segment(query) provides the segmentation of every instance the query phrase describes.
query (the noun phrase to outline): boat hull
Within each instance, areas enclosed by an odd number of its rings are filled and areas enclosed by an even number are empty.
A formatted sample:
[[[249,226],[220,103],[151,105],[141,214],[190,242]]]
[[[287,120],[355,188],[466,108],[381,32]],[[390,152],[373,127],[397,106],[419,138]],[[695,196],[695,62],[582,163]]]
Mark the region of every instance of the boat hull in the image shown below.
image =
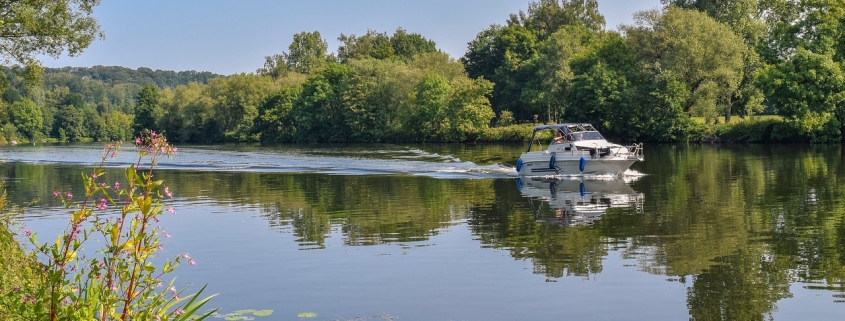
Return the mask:
[[[518,161],[518,174],[526,176],[561,175],[620,175],[629,169],[631,165],[640,159],[620,156],[594,157],[585,152],[586,155],[562,155],[553,153],[539,152],[529,152],[522,155]]]

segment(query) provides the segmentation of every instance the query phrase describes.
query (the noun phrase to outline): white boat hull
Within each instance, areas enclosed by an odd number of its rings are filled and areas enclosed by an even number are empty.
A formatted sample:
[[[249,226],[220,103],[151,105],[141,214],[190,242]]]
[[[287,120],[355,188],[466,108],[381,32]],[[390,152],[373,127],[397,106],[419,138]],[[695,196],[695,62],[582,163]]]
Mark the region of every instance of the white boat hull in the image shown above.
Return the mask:
[[[533,176],[542,175],[602,175],[606,174],[615,175],[620,175],[627,171],[634,162],[639,160],[635,158],[605,156],[603,159],[598,157],[594,158],[587,152],[585,153],[577,152],[572,155],[564,155],[541,152],[530,152],[524,154],[520,157],[521,165],[518,171],[519,175]],[[556,157],[552,166],[551,159],[553,155]],[[582,158],[584,165],[581,169]]]

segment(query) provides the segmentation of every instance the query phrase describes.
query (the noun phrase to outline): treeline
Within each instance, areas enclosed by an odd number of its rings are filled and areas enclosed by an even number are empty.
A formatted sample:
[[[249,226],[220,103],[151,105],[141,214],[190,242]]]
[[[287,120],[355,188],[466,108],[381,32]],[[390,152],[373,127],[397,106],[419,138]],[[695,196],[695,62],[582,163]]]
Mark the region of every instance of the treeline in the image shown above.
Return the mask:
[[[185,71],[180,72],[156,70],[142,67],[136,70],[114,66],[46,68],[40,76],[40,84],[34,84],[25,67],[0,67],[0,91],[2,95],[0,102],[0,142],[17,141],[31,141],[53,138],[63,141],[93,140],[102,141],[129,139],[134,134],[132,128],[136,99],[144,86],[171,87],[193,83],[205,83],[210,79],[223,76],[207,72]]]
[[[434,42],[399,28],[392,34],[370,31],[363,35],[340,35],[341,45],[336,54],[329,54],[327,44],[318,31],[297,33],[287,52],[266,57],[264,66],[255,73],[243,73],[209,80],[207,84],[192,84],[160,90],[150,85],[140,93],[134,116],[135,129],[153,128],[166,133],[171,140],[183,142],[238,142],[251,141],[274,142],[459,142],[481,137],[495,116],[488,99],[494,84],[484,79],[471,79],[460,62],[437,50]]]
[[[845,44],[841,31],[845,24],[845,5],[841,1],[769,0],[740,0],[727,2],[715,0],[663,0],[664,9],[635,13],[635,25],[620,26],[619,31],[604,31],[605,20],[597,10],[597,1],[564,1],[543,0],[529,4],[527,12],[512,15],[505,25],[494,25],[480,32],[461,59],[471,77],[482,77],[496,84],[490,99],[495,111],[499,116],[511,111],[516,119],[538,119],[542,121],[582,121],[595,123],[609,135],[628,140],[659,141],[685,141],[698,139],[712,129],[693,121],[691,117],[703,117],[710,124],[764,112],[780,115],[784,120],[768,128],[772,137],[787,141],[796,137],[815,142],[840,141],[845,109],[843,92]]]
[[[33,139],[46,136],[70,140],[127,138],[134,129],[149,128],[167,133],[176,142],[417,142],[449,142],[523,139],[524,129],[507,125],[528,122],[592,122],[607,135],[625,141],[693,141],[726,132],[712,125],[731,122],[731,118],[771,113],[782,117],[732,135],[737,138],[753,131],[754,140],[839,142],[845,122],[845,36],[845,4],[837,0],[737,0],[728,4],[715,0],[663,0],[664,9],[635,13],[635,23],[607,31],[596,0],[541,0],[529,3],[528,10],[511,15],[504,24],[494,24],[478,33],[458,61],[439,51],[433,41],[400,28],[391,34],[372,30],[362,35],[340,35],[337,53],[329,53],[327,44],[318,31],[297,33],[286,52],[266,57],[263,67],[253,72],[220,77],[206,73],[175,73],[142,68],[132,73],[114,66],[88,69],[66,68],[44,77],[43,91],[19,89],[3,96],[7,118],[0,114],[3,136]],[[21,115],[37,108],[42,111],[41,117]]]

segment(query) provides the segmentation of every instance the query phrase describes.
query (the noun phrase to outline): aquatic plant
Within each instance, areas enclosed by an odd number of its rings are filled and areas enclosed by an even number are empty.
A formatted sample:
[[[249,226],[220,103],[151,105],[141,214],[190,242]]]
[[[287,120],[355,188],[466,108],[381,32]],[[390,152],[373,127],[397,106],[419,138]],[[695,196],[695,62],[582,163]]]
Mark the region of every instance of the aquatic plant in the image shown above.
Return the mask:
[[[187,261],[191,266],[197,263],[187,254],[181,254],[158,265],[153,262],[162,248],[160,237],[166,234],[157,224],[165,211],[175,211],[162,200],[172,196],[170,189],[160,180],[154,180],[154,168],[162,158],[175,156],[177,149],[168,143],[164,136],[145,129],[134,141],[139,160],[125,170],[126,184],[104,182],[104,163],[117,155],[119,144],[106,145],[100,160],[91,173],[81,175],[86,195],[76,199],[70,191],[54,191],[53,195],[70,211],[70,221],[66,230],[53,242],[40,243],[36,234],[26,229],[24,233],[32,244],[43,269],[41,285],[0,292],[0,304],[8,307],[9,319],[32,320],[201,320],[213,314],[215,310],[199,313],[199,309],[214,295],[200,299],[204,286],[196,293],[188,295],[174,286],[174,278],[165,283],[164,277],[173,272],[179,264]],[[95,251],[82,249],[84,244],[98,245]]]

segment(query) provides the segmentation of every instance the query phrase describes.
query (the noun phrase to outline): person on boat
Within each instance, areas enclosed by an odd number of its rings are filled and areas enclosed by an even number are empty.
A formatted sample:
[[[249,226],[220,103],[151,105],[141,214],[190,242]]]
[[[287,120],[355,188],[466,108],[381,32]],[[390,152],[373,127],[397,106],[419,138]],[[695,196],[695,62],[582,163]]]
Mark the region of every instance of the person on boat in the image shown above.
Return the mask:
[[[562,131],[558,130],[555,135],[553,141],[553,142],[557,144],[565,142],[564,141],[564,139]]]

